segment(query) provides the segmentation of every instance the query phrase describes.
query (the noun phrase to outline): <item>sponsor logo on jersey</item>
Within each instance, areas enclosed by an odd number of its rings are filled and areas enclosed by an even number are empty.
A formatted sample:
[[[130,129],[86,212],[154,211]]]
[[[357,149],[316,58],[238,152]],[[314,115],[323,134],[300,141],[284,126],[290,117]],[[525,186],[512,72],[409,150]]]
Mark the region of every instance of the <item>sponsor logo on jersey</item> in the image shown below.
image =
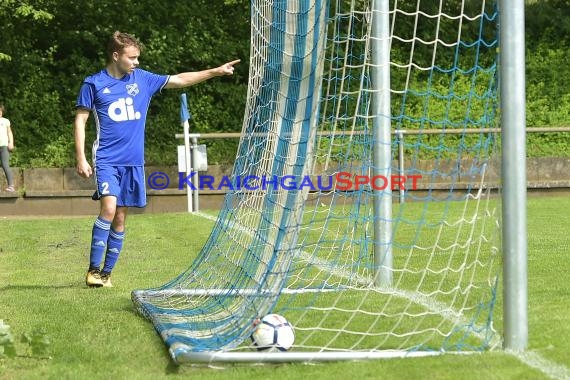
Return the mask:
[[[119,122],[124,121],[137,120],[141,118],[141,113],[135,110],[133,104],[134,102],[132,98],[128,97],[126,98],[120,98],[114,102],[110,104],[108,110],[108,114],[110,118],[114,121]]]

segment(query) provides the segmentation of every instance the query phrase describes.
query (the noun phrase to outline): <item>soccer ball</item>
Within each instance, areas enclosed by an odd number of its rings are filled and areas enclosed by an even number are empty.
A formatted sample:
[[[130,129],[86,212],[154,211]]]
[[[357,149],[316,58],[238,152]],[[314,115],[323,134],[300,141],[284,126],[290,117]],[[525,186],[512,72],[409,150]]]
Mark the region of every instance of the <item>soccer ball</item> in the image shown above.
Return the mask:
[[[293,327],[283,316],[276,314],[269,314],[257,321],[256,327],[251,337],[253,344],[259,351],[263,350],[274,351],[288,351],[293,345],[295,336]]]

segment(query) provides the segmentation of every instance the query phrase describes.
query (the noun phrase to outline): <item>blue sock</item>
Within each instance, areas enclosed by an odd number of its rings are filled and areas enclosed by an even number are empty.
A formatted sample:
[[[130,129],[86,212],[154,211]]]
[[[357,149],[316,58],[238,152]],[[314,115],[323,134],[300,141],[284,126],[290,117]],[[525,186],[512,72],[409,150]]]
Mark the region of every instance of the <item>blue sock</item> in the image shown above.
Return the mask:
[[[111,229],[109,235],[107,243],[107,251],[106,253],[104,267],[102,271],[107,274],[111,273],[118,259],[120,253],[122,249],[124,237],[124,232],[117,232]]]
[[[105,252],[106,244],[108,239],[111,222],[98,217],[93,226],[92,233],[92,239],[90,255],[90,269],[99,269],[102,261],[104,252]]]

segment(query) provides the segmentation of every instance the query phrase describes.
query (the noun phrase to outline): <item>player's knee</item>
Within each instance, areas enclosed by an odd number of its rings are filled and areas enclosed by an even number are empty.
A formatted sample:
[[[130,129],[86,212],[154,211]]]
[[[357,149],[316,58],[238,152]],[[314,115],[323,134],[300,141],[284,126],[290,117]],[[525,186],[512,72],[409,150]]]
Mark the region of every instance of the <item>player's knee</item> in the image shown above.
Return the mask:
[[[111,205],[105,205],[101,207],[100,213],[100,217],[101,217],[106,220],[110,221],[114,221],[115,220],[116,208]]]
[[[127,213],[125,208],[119,207],[115,212],[112,224],[114,230],[117,231],[122,231],[124,230]]]

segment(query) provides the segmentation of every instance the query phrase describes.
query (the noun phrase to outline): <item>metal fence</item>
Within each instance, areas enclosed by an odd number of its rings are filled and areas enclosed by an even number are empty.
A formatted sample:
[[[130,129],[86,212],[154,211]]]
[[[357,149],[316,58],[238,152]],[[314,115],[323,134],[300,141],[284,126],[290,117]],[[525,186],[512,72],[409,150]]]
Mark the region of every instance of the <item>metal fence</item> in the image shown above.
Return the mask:
[[[405,143],[405,136],[422,135],[435,135],[444,133],[454,135],[492,133],[500,133],[502,128],[463,129],[458,128],[454,129],[423,129],[425,130],[397,129],[391,133],[398,137],[398,169],[400,173],[405,173],[405,155],[404,151]],[[224,133],[203,133],[175,134],[175,139],[185,139],[185,157],[190,160],[190,164],[189,173],[193,169],[198,159],[197,155],[198,151],[198,140],[240,139],[243,133],[235,132],[226,132]],[[199,196],[198,185],[194,184],[195,191],[187,187],[188,205],[188,212],[199,211]],[[570,127],[564,126],[558,127],[530,127],[526,128],[526,133],[566,133],[570,132]],[[334,136],[339,137],[369,134],[369,132],[359,131],[348,133],[344,131],[318,131],[316,136]],[[405,197],[405,189],[399,188],[399,201],[403,204]],[[268,133],[255,133],[254,136],[266,136]]]

